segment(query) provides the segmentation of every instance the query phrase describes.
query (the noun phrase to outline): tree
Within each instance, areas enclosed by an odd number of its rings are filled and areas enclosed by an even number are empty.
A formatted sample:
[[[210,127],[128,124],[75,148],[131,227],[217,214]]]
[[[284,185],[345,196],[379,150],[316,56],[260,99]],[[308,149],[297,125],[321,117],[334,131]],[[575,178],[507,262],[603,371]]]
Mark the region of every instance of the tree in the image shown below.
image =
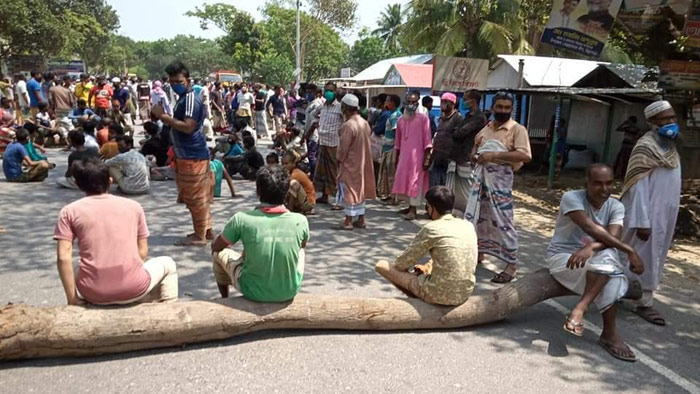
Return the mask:
[[[356,0],[308,0],[310,15],[321,22],[337,29],[348,29],[352,27],[356,21],[356,12],[358,4]]]
[[[349,53],[349,61],[350,67],[357,71],[361,71],[380,60],[384,59],[392,55],[387,48],[383,40],[379,37],[370,34],[370,33],[366,28],[360,31],[358,40],[354,42]]]
[[[136,54],[147,71],[147,76],[152,78],[162,76],[167,65],[176,60],[182,61],[189,69],[192,77],[207,77],[212,70],[230,68],[234,60],[225,55],[215,41],[191,36],[180,35],[168,40],[163,39],[153,42],[143,42],[137,44]]]
[[[378,23],[379,27],[372,32],[382,39],[391,53],[397,53],[401,48],[399,39],[401,28],[403,24],[403,13],[400,4],[390,4],[381,14]]]
[[[61,12],[56,2],[42,0],[4,0],[0,10],[0,49],[0,61],[12,55],[29,54],[38,54],[46,56],[56,55],[61,49],[66,41],[63,35],[65,30],[61,24],[61,20],[56,17],[56,12]]]

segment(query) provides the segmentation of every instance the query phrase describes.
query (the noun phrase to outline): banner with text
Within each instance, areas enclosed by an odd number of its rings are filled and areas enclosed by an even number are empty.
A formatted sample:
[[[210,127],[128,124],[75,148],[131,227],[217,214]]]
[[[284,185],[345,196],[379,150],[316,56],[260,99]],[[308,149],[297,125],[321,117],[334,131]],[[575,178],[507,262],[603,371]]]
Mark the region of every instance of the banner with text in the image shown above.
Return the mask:
[[[568,0],[554,0],[552,11],[542,36],[541,42],[554,46],[566,49],[589,56],[599,57],[602,51],[623,0],[588,0],[584,1]]]
[[[463,92],[470,89],[482,89],[486,88],[489,68],[489,61],[485,59],[460,58],[454,57],[435,56],[433,60],[433,91],[438,92]]]

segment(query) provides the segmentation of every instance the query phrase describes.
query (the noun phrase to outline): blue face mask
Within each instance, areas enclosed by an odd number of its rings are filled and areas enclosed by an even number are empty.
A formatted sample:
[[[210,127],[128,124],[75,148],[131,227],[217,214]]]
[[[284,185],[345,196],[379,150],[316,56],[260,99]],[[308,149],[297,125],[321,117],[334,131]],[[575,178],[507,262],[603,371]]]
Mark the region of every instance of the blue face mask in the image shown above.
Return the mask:
[[[187,92],[187,88],[185,84],[172,84],[171,87],[174,92],[179,95],[182,95],[186,93]]]
[[[307,93],[305,99],[306,97],[306,101],[309,102],[313,101],[315,98],[315,96],[311,93]]]
[[[658,133],[659,135],[670,139],[676,139],[679,133],[679,128],[677,124],[678,123],[671,123],[658,128]]]

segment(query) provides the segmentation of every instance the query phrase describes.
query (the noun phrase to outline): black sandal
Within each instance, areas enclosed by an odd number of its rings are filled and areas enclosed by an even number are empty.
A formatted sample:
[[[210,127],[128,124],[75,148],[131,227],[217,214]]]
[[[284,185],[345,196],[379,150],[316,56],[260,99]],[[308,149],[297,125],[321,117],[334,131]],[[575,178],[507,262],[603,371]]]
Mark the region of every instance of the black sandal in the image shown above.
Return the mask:
[[[501,284],[503,284],[511,282],[515,277],[515,276],[503,271],[503,272],[496,274],[491,280],[491,282]]]

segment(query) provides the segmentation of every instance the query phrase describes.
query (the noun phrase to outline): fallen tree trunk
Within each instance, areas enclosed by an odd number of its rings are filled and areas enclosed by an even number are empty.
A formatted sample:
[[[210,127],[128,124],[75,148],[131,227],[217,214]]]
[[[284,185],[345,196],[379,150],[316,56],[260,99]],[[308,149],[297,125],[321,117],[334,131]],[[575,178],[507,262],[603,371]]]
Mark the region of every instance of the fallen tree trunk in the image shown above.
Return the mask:
[[[162,304],[144,304],[128,307],[35,307],[24,305],[8,305],[0,308],[0,360],[63,356],[83,356],[125,352],[142,349],[160,348],[223,339],[261,330],[296,329],[381,330],[441,329],[463,327],[495,322],[544,300],[571,293],[553,279],[546,270],[542,270],[486,294],[473,296],[465,303],[457,307],[443,307],[426,304],[418,300],[374,298],[359,298],[300,294],[291,302],[280,304],[261,304],[238,298],[216,301],[197,301]]]

